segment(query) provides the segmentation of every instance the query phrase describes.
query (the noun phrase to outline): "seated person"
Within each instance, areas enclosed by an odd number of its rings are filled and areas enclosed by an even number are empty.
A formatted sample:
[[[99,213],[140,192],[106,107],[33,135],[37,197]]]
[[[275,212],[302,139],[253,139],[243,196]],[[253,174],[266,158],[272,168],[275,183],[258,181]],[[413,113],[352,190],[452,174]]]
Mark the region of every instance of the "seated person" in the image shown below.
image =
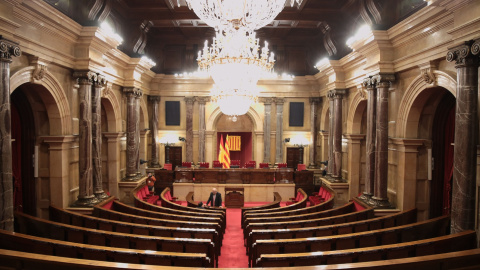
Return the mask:
[[[154,184],[156,180],[156,178],[151,174],[153,173],[148,173],[148,177],[146,181],[147,187],[148,185],[148,189],[151,193],[152,192],[154,188]]]
[[[222,201],[221,194],[217,192],[217,189],[215,188],[213,188],[211,193],[210,194],[209,198],[206,203],[208,207],[209,202],[211,206],[216,207],[221,207],[222,205]]]

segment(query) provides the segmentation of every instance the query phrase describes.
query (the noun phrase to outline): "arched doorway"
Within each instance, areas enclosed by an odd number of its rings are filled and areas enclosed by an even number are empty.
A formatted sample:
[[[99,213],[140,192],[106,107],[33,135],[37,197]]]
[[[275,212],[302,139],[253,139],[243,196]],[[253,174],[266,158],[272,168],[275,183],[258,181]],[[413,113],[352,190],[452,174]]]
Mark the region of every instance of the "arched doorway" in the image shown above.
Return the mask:
[[[432,197],[441,197],[438,187],[444,185],[430,175],[434,169],[439,169],[436,163],[438,158],[432,160],[435,144],[444,143],[437,133],[445,133],[445,127],[446,115],[451,112],[455,97],[456,84],[454,79],[444,72],[434,71],[435,79],[434,84],[427,84],[421,75],[417,77],[406,90],[399,107],[397,121],[397,139],[393,139],[398,146],[399,163],[404,165],[399,167],[396,176],[396,195],[397,207],[404,210],[416,207],[419,220],[424,220],[429,218],[431,214],[431,208],[433,204],[439,204]],[[436,154],[441,150],[437,147]],[[449,128],[453,128],[452,121]]]
[[[450,213],[451,193],[451,184],[453,176],[453,164],[455,116],[455,98],[451,93],[446,93],[439,103],[433,120],[432,131],[432,157],[433,163],[430,202],[430,218],[436,217]]]
[[[36,214],[36,189],[33,164],[35,140],[36,140],[34,118],[31,106],[23,89],[29,86],[24,85],[11,94],[11,112],[12,146],[12,170],[14,193],[14,209],[35,216]]]

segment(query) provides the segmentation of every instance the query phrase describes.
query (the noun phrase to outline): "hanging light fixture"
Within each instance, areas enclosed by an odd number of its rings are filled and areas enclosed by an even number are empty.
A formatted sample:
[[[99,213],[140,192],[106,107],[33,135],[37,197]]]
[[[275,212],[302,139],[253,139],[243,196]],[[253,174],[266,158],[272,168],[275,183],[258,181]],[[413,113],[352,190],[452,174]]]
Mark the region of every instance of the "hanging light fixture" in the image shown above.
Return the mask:
[[[236,121],[236,116],[246,114],[251,104],[257,100],[258,94],[257,82],[262,76],[266,76],[272,69],[275,61],[274,54],[269,52],[268,43],[260,50],[259,40],[255,36],[254,30],[260,29],[273,21],[288,2],[293,6],[296,2],[299,6],[303,0],[182,0],[192,9],[201,20],[216,30],[216,35],[210,47],[207,40],[203,49],[199,51],[197,60],[200,70],[208,72],[215,83],[211,93],[213,101],[217,103],[224,114],[232,116],[232,120]],[[180,7],[180,0],[176,1]]]
[[[243,28],[247,32],[251,32],[265,26],[274,20],[288,2],[289,2],[292,7],[296,2],[299,6],[304,0],[185,0],[188,7],[193,10],[198,17],[208,25],[215,28],[217,30],[227,30],[232,28],[237,29]],[[180,5],[180,0],[176,0],[179,7]]]
[[[238,31],[230,32],[220,32],[219,30],[210,47],[207,40],[202,51],[199,51],[197,60],[199,67],[202,71],[207,71],[211,76],[215,83],[211,93],[212,101],[217,102],[222,112],[227,115],[233,116],[235,121],[237,115],[242,115],[246,113],[252,103],[256,102],[258,95],[257,83],[260,78],[272,70],[275,61],[274,54],[269,52],[267,41],[260,52],[259,45],[259,39],[256,38],[254,33],[243,33]]]

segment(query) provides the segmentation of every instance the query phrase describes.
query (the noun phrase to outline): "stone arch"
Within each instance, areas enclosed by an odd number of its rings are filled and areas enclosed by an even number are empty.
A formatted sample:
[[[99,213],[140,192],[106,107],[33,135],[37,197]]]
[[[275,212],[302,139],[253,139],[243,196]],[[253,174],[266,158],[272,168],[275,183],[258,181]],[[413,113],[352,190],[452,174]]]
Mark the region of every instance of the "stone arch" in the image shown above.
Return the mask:
[[[320,125],[322,130],[326,130],[329,131],[329,119],[330,103],[328,99],[329,98],[326,98],[326,102],[324,102],[324,106],[322,106],[322,110],[320,116]]]
[[[425,89],[439,86],[446,89],[456,97],[456,80],[451,76],[444,72],[438,71],[434,71],[435,80],[433,84],[427,84],[422,75],[417,76],[407,88],[400,104],[397,121],[397,137],[404,138],[416,138],[418,131],[418,122],[421,114],[414,110],[417,108],[423,108],[423,104],[416,99]]]
[[[29,66],[21,69],[11,76],[10,81],[10,94],[21,85],[27,83],[32,83],[44,86],[44,88],[48,91],[49,95],[43,94],[40,95],[46,107],[50,123],[50,135],[68,135],[73,133],[70,106],[67,97],[60,83],[48,70],[44,72],[44,77],[40,80],[35,80],[33,76],[36,67]]]
[[[366,99],[363,98],[359,91],[357,91],[353,97],[351,104],[350,102],[349,112],[350,112],[347,118],[347,128],[346,133],[349,134],[360,134],[361,132],[361,123],[363,115],[367,106],[367,104]]]
[[[102,105],[106,111],[107,123],[107,128],[108,132],[121,132],[122,127],[121,122],[120,103],[113,92],[108,88],[111,86],[107,86],[104,90],[102,97]]]
[[[254,127],[254,132],[259,132],[263,131],[263,122],[261,118],[257,112],[251,107],[250,107],[246,114],[252,120]],[[219,119],[222,114],[219,107],[217,107],[211,115],[208,120],[206,124],[206,130],[209,131],[214,131],[215,126]]]

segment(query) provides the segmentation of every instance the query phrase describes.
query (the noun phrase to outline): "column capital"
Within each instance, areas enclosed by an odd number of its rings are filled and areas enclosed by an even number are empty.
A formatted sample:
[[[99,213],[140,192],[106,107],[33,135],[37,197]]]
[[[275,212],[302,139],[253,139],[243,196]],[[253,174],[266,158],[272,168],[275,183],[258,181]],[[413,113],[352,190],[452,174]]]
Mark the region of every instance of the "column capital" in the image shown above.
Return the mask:
[[[376,85],[375,84],[372,80],[372,76],[371,76],[364,78],[362,83],[363,87],[364,87],[368,90],[372,90],[374,89]]]
[[[322,98],[320,97],[310,97],[309,100],[310,104],[318,104],[322,102]]]
[[[63,149],[64,145],[68,145],[74,142],[76,138],[76,136],[68,135],[65,136],[42,136],[41,139],[42,141],[50,146],[50,150],[55,149]]]
[[[12,41],[4,38],[0,34],[0,61],[5,62],[10,62],[12,61],[12,57],[17,57],[21,55],[21,51],[19,45],[18,47],[18,43]]]
[[[138,98],[142,96],[143,94],[142,90],[138,88],[132,87],[123,87],[123,93],[127,95],[128,96],[132,96],[136,98],[138,97]]]
[[[275,103],[278,105],[283,105],[285,101],[285,98],[274,98]]]
[[[264,103],[264,105],[272,105],[270,104],[274,102],[274,98],[270,97],[260,97],[259,99],[259,103],[260,102]]]
[[[344,96],[347,92],[347,90],[345,89],[336,89],[332,90],[329,90],[327,93],[327,97],[330,99],[339,99],[343,98],[343,94]]]
[[[195,100],[200,104],[204,105],[208,102],[210,102],[211,98],[212,97],[206,96],[202,96],[198,97],[199,96],[195,97]]]
[[[96,87],[104,87],[107,83],[107,81],[106,77],[102,74],[97,73],[97,79],[94,83]]]
[[[379,87],[389,87],[391,82],[395,81],[395,75],[393,74],[386,74],[380,73],[376,75],[373,75],[371,78],[372,83],[376,85],[377,89]]]
[[[80,84],[93,84],[96,80],[97,82],[97,76],[98,76],[95,72],[88,70],[76,70],[75,72],[74,70],[73,76],[78,82]]]
[[[448,54],[447,52],[446,60],[449,62],[455,61],[456,68],[472,65],[473,66],[479,66],[479,58],[478,56],[480,52],[480,39],[476,40],[472,40],[464,42],[463,44],[449,49]]]
[[[184,99],[187,105],[188,104],[189,104],[193,105],[195,101],[196,97],[185,97]]]
[[[161,96],[148,96],[148,100],[153,102],[154,103],[159,103],[161,100]]]

